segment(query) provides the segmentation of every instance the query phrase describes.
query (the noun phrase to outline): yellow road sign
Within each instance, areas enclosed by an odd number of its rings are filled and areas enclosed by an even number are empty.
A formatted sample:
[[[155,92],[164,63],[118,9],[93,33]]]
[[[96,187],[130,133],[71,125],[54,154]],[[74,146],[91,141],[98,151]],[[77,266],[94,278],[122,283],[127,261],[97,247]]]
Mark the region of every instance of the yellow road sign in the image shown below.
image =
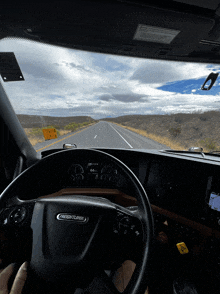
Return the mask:
[[[176,244],[176,245],[178,249],[181,254],[185,254],[189,253],[189,251],[185,243],[183,242],[179,243]]]
[[[57,138],[57,133],[56,129],[52,128],[50,129],[42,129],[45,140],[48,140]]]

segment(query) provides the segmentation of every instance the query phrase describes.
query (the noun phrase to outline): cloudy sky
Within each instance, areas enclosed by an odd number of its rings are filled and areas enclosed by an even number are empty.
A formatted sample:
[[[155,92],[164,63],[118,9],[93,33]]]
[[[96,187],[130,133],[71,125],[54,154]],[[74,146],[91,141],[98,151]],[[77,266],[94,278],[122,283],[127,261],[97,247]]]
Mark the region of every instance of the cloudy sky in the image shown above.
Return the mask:
[[[220,109],[220,76],[211,91],[200,91],[201,86],[210,72],[220,72],[220,65],[171,62],[117,56],[92,53],[69,49],[46,45],[30,41],[11,39],[0,40],[0,52],[14,52],[26,81],[12,82],[5,82],[0,78],[17,114],[31,114],[55,116],[65,116],[86,115],[96,118],[113,117],[131,114],[161,114],[199,112]]]

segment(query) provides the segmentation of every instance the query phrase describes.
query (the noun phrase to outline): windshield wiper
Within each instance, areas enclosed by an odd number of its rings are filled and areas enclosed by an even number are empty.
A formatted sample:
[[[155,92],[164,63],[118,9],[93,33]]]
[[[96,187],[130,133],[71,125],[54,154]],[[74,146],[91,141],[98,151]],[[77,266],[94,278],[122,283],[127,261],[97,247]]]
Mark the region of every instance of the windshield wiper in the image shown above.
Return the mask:
[[[193,148],[201,148],[199,147],[192,147],[188,149],[190,150],[162,150],[162,152],[178,153],[181,154],[196,154],[196,153],[200,154],[204,159],[207,155],[219,157],[220,155],[220,150],[214,150],[209,152],[203,153],[203,151],[197,152],[199,151],[191,151],[190,149]]]
[[[220,150],[214,150],[207,153],[209,154],[213,154],[218,155],[219,152],[220,154]]]
[[[203,148],[197,147],[192,147],[187,150],[164,150],[162,151],[173,153],[189,154],[199,154],[204,158],[205,158],[205,154],[203,152]]]
[[[203,148],[201,147],[191,147],[187,150],[190,152],[196,152],[201,154],[204,159],[205,155],[203,152]]]

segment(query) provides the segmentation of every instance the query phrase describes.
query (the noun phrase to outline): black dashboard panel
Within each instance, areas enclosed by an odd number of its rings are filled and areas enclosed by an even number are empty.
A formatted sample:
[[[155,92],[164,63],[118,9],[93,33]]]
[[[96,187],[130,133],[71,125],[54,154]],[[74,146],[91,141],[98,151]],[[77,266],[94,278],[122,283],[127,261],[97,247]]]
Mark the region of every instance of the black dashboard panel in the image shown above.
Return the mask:
[[[146,190],[151,203],[163,208],[165,208],[178,213],[184,216],[196,219],[204,215],[206,209],[206,205],[205,201],[206,195],[207,184],[209,173],[202,164],[181,160],[177,160],[172,158],[160,160],[154,159],[152,160],[148,178],[145,185]]]
[[[209,199],[212,192],[220,195],[220,172],[219,157],[214,157],[215,160],[205,160],[197,155],[193,156],[180,156],[171,154],[167,156],[161,156],[159,152],[127,151],[123,150],[123,151],[110,150],[110,153],[118,158],[130,167],[142,183],[152,204],[165,209],[202,224],[210,226],[216,229],[220,229],[220,212],[211,209],[209,205]]]
[[[192,220],[216,229],[220,229],[220,212],[210,208],[209,203],[210,194],[213,192],[219,195],[220,191],[220,178],[219,180],[220,171],[219,158],[215,157],[210,160],[205,160],[197,155],[193,156],[182,156],[171,154],[166,155],[155,152],[147,152],[140,150],[98,149],[116,157],[127,165],[134,173],[138,178],[144,187],[151,203],[156,206],[170,211]],[[92,181],[85,180],[81,182],[82,185],[98,187],[104,187],[121,189],[126,193],[131,192],[127,195],[134,196],[125,183],[118,173],[112,166],[108,168],[108,164],[100,163],[95,166],[91,160],[90,162],[92,171],[89,172],[89,162],[82,163],[84,172],[83,177],[93,177]],[[71,178],[67,171],[66,178]],[[77,186],[76,180],[72,185]],[[110,180],[112,177],[113,181]]]

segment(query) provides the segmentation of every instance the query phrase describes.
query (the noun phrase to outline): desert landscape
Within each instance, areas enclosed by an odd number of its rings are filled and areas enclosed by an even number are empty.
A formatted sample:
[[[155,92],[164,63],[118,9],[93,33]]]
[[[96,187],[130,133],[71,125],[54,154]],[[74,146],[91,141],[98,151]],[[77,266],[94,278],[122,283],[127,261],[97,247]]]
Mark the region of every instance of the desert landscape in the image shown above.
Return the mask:
[[[108,118],[104,120],[116,123],[140,134],[172,148],[178,150],[187,150],[191,147],[201,147],[208,152],[215,150],[220,150],[220,112],[216,111],[210,111],[210,112],[187,114],[182,113],[169,115],[136,115],[122,116],[115,118]]]
[[[86,116],[66,117],[52,117],[48,116],[26,115],[18,115],[17,116],[29,139],[32,145],[34,146],[38,143],[45,142],[42,129],[48,128],[52,128],[56,129],[58,137],[65,135],[71,132],[76,131],[92,124],[96,122],[95,120],[90,117]]]
[[[99,120],[102,120],[112,122],[138,133],[143,136],[147,137],[176,150],[186,150],[192,146],[201,147],[208,152],[215,150],[220,150],[220,136],[219,132],[220,128],[220,112],[216,111],[210,111],[210,112],[187,114],[182,113],[169,115],[130,115],[113,118],[104,118]],[[75,131],[100,121],[88,116],[64,117],[35,116],[25,115],[18,115],[18,119],[25,130],[28,137],[33,145],[44,141],[42,128],[55,128],[59,137],[70,132]]]

